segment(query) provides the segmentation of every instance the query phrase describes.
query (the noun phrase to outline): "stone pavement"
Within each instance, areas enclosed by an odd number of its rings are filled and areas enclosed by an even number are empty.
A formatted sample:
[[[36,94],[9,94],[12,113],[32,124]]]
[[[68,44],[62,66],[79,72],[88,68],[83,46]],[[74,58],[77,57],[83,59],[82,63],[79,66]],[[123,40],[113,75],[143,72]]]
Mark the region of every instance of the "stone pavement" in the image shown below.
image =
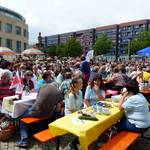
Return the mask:
[[[26,149],[22,148],[18,148],[15,144],[18,139],[18,136],[16,136],[10,140],[6,142],[0,142],[0,150],[55,150],[55,146],[56,146],[54,142],[50,143],[52,144],[46,143],[42,144],[35,140],[31,137],[29,141],[30,143],[29,147]],[[150,130],[146,132],[145,135],[146,138],[140,138],[128,149],[131,150],[150,150]],[[70,142],[70,138],[68,137],[63,137],[61,143],[61,145],[60,150],[69,150],[68,145],[67,147],[69,140]],[[91,147],[90,150],[96,150]]]

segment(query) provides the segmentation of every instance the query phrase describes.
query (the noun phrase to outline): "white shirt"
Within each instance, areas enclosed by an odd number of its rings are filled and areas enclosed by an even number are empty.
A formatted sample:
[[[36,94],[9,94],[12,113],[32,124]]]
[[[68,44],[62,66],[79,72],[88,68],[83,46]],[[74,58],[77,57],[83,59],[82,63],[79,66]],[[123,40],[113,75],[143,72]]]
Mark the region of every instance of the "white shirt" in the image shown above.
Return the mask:
[[[143,95],[139,93],[139,94],[134,95],[129,97],[123,104],[123,108],[125,109],[125,114],[129,122],[133,124],[138,128],[146,128],[150,126],[150,116],[149,112],[148,103],[144,96]]]

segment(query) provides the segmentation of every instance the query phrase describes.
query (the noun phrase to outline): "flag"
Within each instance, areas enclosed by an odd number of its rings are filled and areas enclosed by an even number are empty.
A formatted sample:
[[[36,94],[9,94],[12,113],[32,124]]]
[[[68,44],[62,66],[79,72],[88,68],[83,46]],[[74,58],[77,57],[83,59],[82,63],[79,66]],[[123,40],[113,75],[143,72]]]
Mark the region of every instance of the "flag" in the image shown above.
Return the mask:
[[[10,90],[11,88],[15,88],[19,85],[22,85],[22,83],[21,79],[19,75],[19,72],[17,71],[15,76],[13,78],[11,83]]]
[[[90,62],[91,58],[92,60],[94,56],[94,50],[90,50],[90,52],[89,50],[86,56],[86,61]]]

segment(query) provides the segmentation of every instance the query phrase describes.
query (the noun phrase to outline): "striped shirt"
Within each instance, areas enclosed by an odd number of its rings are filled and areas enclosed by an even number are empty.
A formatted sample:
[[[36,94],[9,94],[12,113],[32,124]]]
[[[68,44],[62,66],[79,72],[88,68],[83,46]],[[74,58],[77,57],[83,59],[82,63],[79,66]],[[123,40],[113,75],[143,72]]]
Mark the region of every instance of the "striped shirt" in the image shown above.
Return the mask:
[[[4,97],[9,96],[15,95],[15,89],[8,89],[10,88],[10,84],[5,85],[1,82],[3,81],[0,81],[0,100],[3,100]]]

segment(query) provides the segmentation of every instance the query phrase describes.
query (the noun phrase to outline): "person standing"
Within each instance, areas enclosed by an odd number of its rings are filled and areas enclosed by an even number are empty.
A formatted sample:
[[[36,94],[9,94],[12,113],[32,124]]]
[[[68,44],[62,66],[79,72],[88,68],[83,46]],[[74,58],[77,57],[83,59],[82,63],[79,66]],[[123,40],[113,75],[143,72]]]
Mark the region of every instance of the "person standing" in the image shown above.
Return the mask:
[[[83,96],[84,96],[86,88],[90,75],[91,70],[90,69],[90,63],[87,61],[86,60],[85,56],[81,56],[81,60],[80,69],[82,73],[83,85],[83,90],[82,88]]]

